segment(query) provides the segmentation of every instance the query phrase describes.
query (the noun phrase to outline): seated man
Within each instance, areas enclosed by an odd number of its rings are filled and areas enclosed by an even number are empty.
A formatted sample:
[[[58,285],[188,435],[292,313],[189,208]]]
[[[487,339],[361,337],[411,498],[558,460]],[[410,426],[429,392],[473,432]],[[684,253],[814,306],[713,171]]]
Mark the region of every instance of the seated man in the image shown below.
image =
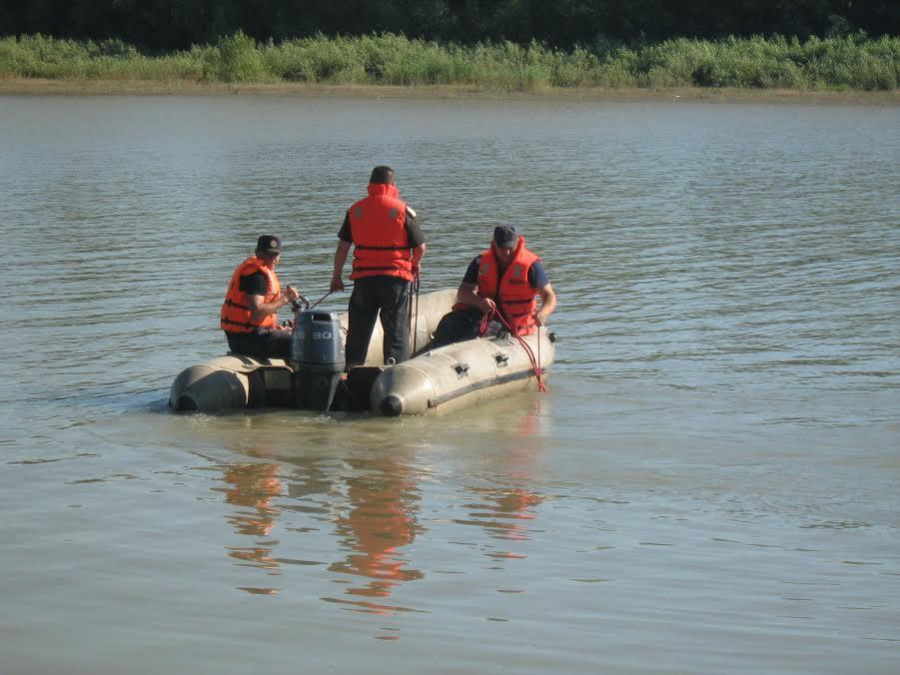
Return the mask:
[[[423,351],[483,335],[482,326],[485,315],[493,316],[496,311],[503,321],[491,325],[486,334],[491,335],[506,329],[519,336],[530,334],[545,323],[556,307],[556,298],[540,258],[525,247],[525,241],[512,226],[500,226],[494,229],[494,237],[490,248],[471,261],[457,294],[457,303],[451,312],[443,317],[436,330],[433,338]],[[537,311],[536,294],[541,296],[541,308]]]
[[[279,308],[299,298],[299,292],[289,285],[283,293],[275,269],[280,261],[281,241],[277,236],[265,235],[258,238],[255,255],[247,259],[238,266],[233,274],[221,312],[220,324],[226,335],[230,350],[234,353],[261,358],[290,359],[291,327],[278,325],[277,312]]]

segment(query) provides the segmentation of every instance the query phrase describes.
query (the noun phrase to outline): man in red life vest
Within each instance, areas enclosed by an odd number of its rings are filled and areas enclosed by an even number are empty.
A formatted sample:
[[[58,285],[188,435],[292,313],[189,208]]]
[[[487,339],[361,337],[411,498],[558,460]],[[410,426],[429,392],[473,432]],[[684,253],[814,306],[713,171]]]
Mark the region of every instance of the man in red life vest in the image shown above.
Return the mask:
[[[525,247],[525,240],[513,226],[500,226],[495,228],[491,246],[471,262],[458,289],[457,302],[452,311],[443,317],[432,340],[424,349],[431,349],[480,336],[483,315],[492,313],[496,310],[516,335],[528,335],[543,325],[556,308],[557,300],[540,258]],[[542,304],[539,310],[535,299],[539,294]]]
[[[230,350],[234,353],[263,358],[273,358],[288,359],[290,355],[291,333],[290,326],[279,326],[277,320],[277,312],[279,308],[299,298],[299,292],[289,285],[283,293],[275,269],[280,261],[281,241],[277,236],[263,235],[258,240],[255,254],[240,264],[233,274],[221,311],[220,325],[225,332]]]
[[[368,196],[354,203],[347,212],[338,236],[340,240],[335,253],[333,275],[330,286],[332,292],[343,290],[342,273],[350,248],[354,246],[351,278],[355,283],[349,303],[348,332],[345,352],[347,368],[364,364],[378,312],[384,330],[383,351],[384,362],[402,362],[410,357],[408,309],[410,283],[418,273],[426,245],[414,211],[401,199],[394,183],[394,171],[388,166],[378,166],[373,169],[368,187]]]

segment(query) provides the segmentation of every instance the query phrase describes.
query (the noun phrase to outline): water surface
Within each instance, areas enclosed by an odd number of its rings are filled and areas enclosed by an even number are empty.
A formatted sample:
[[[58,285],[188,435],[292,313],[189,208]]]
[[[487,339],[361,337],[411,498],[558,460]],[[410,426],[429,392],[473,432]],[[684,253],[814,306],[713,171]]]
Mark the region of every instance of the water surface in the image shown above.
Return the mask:
[[[0,251],[7,320],[1,327],[0,542],[4,673],[216,672],[831,672],[895,673],[900,639],[900,395],[900,224],[898,116],[894,107],[373,100],[332,98],[0,97]],[[496,223],[515,223],[544,260],[561,304],[551,323],[560,340],[547,395],[531,392],[441,418],[394,420],[286,411],[176,417],[165,410],[168,387],[179,370],[225,351],[217,317],[228,277],[262,232],[283,235],[286,251],[279,273],[313,300],[325,295],[342,211],[363,194],[368,173],[377,162],[394,165],[401,194],[418,210],[429,242],[422,291],[455,286]],[[346,293],[322,305],[343,309]]]

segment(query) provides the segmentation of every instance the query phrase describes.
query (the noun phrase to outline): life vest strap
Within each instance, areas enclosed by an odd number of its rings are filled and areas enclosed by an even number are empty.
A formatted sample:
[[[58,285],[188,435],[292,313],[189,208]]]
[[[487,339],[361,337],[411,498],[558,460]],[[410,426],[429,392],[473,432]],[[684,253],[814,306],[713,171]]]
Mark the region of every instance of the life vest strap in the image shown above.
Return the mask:
[[[356,244],[356,250],[383,250],[387,251],[398,250],[396,251],[410,250],[410,246],[384,246],[364,245]]]
[[[226,298],[224,304],[229,306],[238,308],[244,310],[250,311],[252,309],[248,306],[245,306],[230,299]]]
[[[398,273],[402,271],[396,267],[392,266],[374,266],[358,265],[354,265],[354,272],[365,271],[393,271]]]
[[[225,318],[220,319],[220,323],[224,330],[224,324],[253,330],[260,326],[247,322],[240,322]]]

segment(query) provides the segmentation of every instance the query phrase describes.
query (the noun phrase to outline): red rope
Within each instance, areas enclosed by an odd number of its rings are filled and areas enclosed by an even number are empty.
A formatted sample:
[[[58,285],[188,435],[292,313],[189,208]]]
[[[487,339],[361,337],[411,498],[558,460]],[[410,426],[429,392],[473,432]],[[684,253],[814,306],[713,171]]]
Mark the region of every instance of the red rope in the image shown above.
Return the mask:
[[[490,312],[483,315],[479,333],[483,337],[486,333],[491,321],[496,317],[501,323],[520,344],[526,353],[532,366],[532,369],[535,374],[539,391],[546,392],[546,387],[543,382],[542,377],[542,368],[540,354],[540,348],[541,338],[539,325],[537,333],[538,351],[536,358],[533,351],[523,337],[519,336],[516,332],[498,310],[495,306]]]
[[[479,335],[483,338],[486,334],[489,326],[492,319],[495,314],[499,316],[495,307],[492,307],[490,312],[483,314],[480,326]]]

